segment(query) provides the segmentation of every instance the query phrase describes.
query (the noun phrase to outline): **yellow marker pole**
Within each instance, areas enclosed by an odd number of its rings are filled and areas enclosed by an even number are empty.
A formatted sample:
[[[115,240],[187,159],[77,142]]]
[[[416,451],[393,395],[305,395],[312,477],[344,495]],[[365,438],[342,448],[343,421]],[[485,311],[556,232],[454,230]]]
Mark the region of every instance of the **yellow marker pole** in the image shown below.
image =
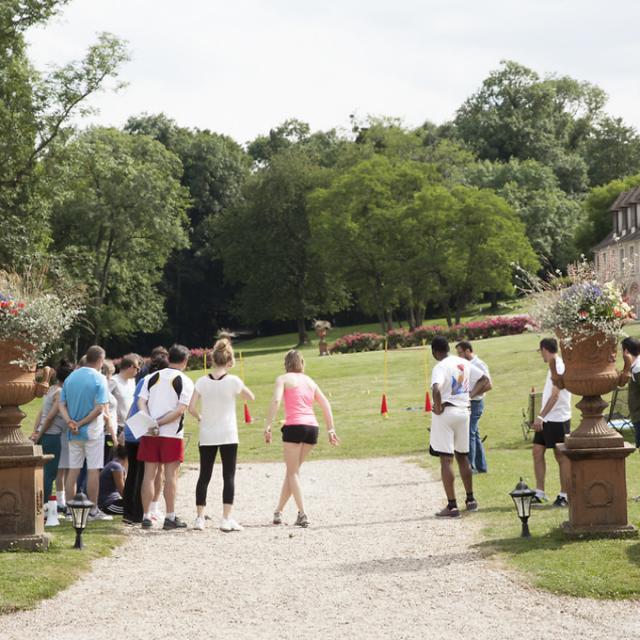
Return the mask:
[[[388,418],[387,390],[388,386],[388,341],[385,337],[384,349],[383,382],[383,394],[381,406],[381,413],[384,418]]]
[[[244,419],[246,424],[250,424],[252,422],[252,418],[249,409],[248,404],[245,400],[244,405]],[[245,378],[244,360],[242,352],[239,352],[240,368],[241,378],[244,384]]]
[[[424,409],[425,413],[429,413],[432,409],[430,396],[429,391],[428,359],[426,344],[426,340],[422,339],[423,351],[423,360],[425,380],[425,400]]]
[[[203,367],[206,373],[207,367],[207,351],[206,346],[203,351]]]
[[[241,378],[244,383],[245,380],[244,361],[242,352],[239,352],[240,368],[241,374]]]

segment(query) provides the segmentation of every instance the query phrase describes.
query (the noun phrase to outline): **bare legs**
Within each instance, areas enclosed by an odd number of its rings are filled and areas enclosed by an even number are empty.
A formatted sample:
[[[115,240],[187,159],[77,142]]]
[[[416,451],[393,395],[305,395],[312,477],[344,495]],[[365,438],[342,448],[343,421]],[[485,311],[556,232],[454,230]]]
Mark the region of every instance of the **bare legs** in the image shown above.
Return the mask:
[[[534,467],[534,471],[536,482],[536,487],[539,491],[544,492],[546,469],[545,455],[546,449],[545,445],[534,444],[532,451]]]
[[[441,473],[441,478],[445,492],[448,501],[455,501],[455,478],[453,468],[453,456],[440,455]],[[473,493],[472,484],[472,473],[471,468],[467,454],[463,454],[455,453],[455,457],[457,462],[461,478],[467,494]]]
[[[536,482],[536,489],[544,493],[546,470],[545,454],[547,449],[544,445],[534,444],[532,452],[534,465],[534,470]],[[569,459],[556,448],[553,448],[554,454],[559,467],[560,485],[562,493],[568,493],[570,470],[570,466]]]
[[[302,443],[295,443],[283,442],[284,454],[284,458],[286,466],[286,474],[281,491],[280,497],[276,511],[282,512],[289,498],[293,495],[297,507],[299,512],[304,513],[304,507],[302,493],[299,480],[299,470],[304,461],[314,445]]]

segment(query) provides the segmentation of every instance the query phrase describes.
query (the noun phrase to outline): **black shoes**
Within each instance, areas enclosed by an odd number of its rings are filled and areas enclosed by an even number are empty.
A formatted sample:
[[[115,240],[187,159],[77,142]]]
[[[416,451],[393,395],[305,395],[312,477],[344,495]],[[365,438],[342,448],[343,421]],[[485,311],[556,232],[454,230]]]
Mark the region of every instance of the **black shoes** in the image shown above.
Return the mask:
[[[172,520],[165,517],[163,528],[163,530],[167,530],[180,529],[187,528],[187,524],[178,517],[177,516]]]

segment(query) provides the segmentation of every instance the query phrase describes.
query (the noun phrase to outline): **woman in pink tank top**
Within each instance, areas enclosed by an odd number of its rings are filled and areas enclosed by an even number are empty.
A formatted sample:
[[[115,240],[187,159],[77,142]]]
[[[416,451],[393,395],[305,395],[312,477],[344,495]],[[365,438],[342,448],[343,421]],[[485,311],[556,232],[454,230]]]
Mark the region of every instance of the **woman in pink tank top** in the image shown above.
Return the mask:
[[[295,526],[308,527],[308,520],[304,507],[299,477],[300,467],[313,447],[317,444],[319,429],[318,422],[313,410],[313,405],[316,400],[322,407],[330,444],[336,447],[339,443],[334,426],[331,405],[316,383],[308,376],[304,374],[304,360],[298,351],[290,350],[285,357],[285,374],[278,377],[268,415],[265,430],[265,442],[270,443],[272,439],[271,429],[281,403],[284,399],[285,423],[281,429],[282,435],[286,473],[277,507],[273,519],[273,524],[281,524],[284,507],[293,494],[298,510]]]

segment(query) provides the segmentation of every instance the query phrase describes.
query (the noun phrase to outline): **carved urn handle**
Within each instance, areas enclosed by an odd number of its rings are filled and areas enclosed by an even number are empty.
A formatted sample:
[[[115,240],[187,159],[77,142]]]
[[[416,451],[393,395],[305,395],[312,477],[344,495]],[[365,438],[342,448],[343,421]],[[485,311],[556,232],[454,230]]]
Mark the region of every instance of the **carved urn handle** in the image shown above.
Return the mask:
[[[35,391],[36,397],[43,397],[47,392],[49,388],[49,384],[51,376],[54,370],[47,366],[40,370],[36,372],[36,377],[41,371],[41,377],[40,381],[35,381]]]

